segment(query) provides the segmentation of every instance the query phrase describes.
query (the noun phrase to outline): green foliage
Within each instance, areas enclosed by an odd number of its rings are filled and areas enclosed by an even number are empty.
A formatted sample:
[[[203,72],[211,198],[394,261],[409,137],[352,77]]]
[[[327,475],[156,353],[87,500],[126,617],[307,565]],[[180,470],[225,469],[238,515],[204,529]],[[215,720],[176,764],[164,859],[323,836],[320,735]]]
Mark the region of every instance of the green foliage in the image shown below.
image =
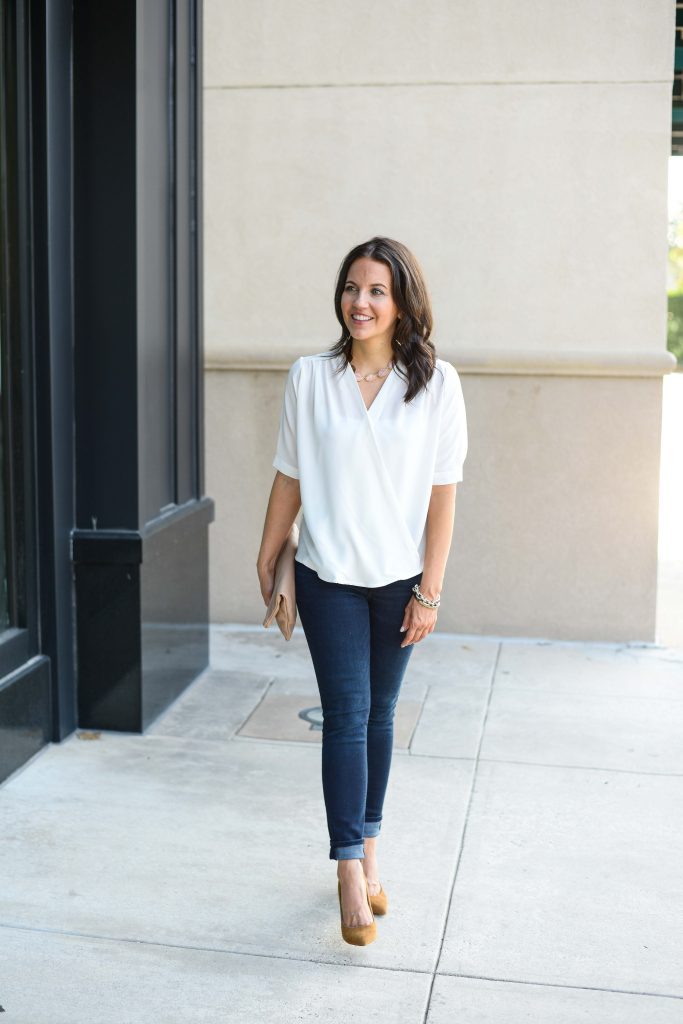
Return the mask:
[[[683,206],[679,206],[677,212],[669,218],[668,231],[668,310],[667,343],[668,350],[674,354],[680,367],[683,367]]]
[[[670,292],[668,296],[668,340],[667,344],[668,350],[674,354],[679,364],[683,366],[683,291],[681,292]]]

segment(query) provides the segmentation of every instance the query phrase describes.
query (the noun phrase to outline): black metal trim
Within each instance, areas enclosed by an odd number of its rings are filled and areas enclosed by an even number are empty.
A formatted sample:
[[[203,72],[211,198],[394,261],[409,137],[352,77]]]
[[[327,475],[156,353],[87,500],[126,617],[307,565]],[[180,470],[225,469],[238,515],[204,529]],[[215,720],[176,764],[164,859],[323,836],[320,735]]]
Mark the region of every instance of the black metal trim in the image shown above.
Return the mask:
[[[205,444],[204,327],[203,290],[201,284],[203,277],[203,54],[201,43],[203,36],[203,10],[201,0],[190,0],[191,20],[191,59],[195,70],[191,77],[191,92],[190,115],[192,124],[193,152],[195,159],[192,184],[194,199],[194,206],[192,222],[195,233],[195,242],[192,248],[193,269],[194,321],[197,333],[193,350],[194,392],[197,406],[194,421],[196,428],[195,452],[196,496],[202,496],[205,492]]]
[[[29,651],[28,630],[9,627],[0,634],[0,686],[2,678],[7,676],[14,672],[22,665],[28,661],[31,656]]]
[[[0,303],[4,392],[3,405],[5,521],[10,629],[25,634],[19,643],[13,631],[4,650],[3,667],[6,672],[18,670],[22,660],[38,653],[39,637],[36,533],[36,500],[34,424],[33,359],[34,304],[32,259],[34,244],[32,199],[33,173],[31,154],[31,128],[32,116],[30,38],[30,2],[18,0],[16,4],[3,4],[0,9],[0,101],[2,108],[0,218],[3,228],[0,249],[0,285],[2,292]]]
[[[215,519],[215,503],[209,496],[197,501],[191,501],[151,521],[139,530],[88,530],[76,529],[72,531],[72,558],[74,563],[95,564],[141,564],[143,560],[143,549],[144,541],[155,534],[190,517],[197,517],[197,524],[205,523],[207,525]]]

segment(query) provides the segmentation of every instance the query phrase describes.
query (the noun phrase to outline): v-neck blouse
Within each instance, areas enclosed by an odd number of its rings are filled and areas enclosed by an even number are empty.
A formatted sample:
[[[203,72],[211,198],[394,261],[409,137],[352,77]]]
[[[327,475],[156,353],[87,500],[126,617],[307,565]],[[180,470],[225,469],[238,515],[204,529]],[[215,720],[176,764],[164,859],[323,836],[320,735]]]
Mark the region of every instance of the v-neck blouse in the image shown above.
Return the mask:
[[[374,587],[417,575],[424,567],[427,515],[432,485],[461,482],[468,443],[465,405],[459,375],[452,365],[438,357],[431,381],[409,404],[403,401],[407,383],[393,368],[367,408],[350,364],[338,373],[339,360],[324,353],[301,356],[290,367],[285,385],[276,450],[273,467],[300,481],[302,515],[296,560],[313,569],[322,580]]]

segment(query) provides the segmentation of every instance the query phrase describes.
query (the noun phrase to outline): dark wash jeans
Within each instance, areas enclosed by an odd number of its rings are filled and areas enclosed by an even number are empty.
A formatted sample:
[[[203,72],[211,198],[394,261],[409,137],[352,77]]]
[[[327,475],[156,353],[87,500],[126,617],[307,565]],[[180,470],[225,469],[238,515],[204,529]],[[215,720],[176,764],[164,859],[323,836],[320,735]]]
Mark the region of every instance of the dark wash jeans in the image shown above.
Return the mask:
[[[296,604],[313,663],[319,689],[323,716],[322,745],[322,781],[330,843],[330,859],[348,859],[364,857],[363,839],[379,834],[392,756],[394,710],[413,645],[401,648],[405,633],[399,632],[414,583],[421,581],[422,574],[375,588],[322,581],[314,570],[295,560]]]

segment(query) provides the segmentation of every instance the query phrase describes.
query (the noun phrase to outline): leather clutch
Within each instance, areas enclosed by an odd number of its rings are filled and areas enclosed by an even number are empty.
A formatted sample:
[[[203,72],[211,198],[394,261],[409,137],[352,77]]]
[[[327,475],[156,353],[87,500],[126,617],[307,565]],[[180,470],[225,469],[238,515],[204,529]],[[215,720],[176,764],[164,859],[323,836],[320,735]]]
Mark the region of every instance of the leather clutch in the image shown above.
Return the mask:
[[[284,543],[276,561],[273,590],[263,623],[264,627],[268,628],[275,619],[285,639],[290,641],[296,620],[295,580],[294,557],[298,546],[299,532],[298,526],[295,522]]]

